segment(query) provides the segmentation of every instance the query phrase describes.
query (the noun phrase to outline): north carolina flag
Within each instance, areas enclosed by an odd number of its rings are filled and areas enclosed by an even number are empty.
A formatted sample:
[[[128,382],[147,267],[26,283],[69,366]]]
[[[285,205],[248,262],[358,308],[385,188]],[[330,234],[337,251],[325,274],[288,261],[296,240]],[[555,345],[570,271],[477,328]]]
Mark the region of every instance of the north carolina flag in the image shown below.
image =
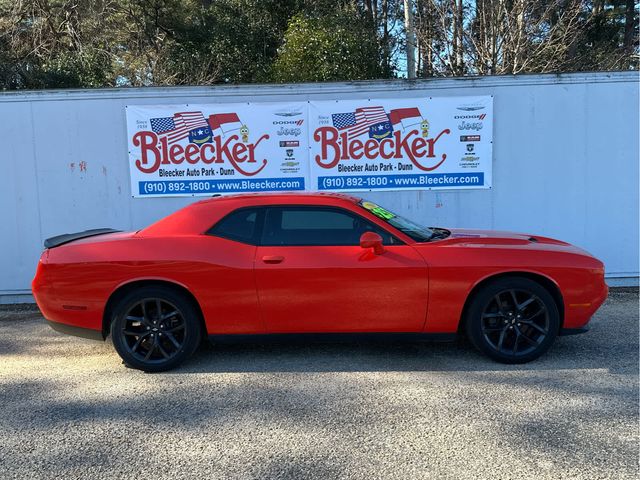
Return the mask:
[[[389,114],[389,118],[392,124],[396,127],[400,124],[404,130],[418,124],[422,122],[422,116],[418,108],[406,108],[391,110]]]
[[[241,129],[242,123],[236,113],[223,113],[221,114],[213,114],[209,116],[208,121],[210,128],[215,135],[218,129],[225,137],[229,133]]]

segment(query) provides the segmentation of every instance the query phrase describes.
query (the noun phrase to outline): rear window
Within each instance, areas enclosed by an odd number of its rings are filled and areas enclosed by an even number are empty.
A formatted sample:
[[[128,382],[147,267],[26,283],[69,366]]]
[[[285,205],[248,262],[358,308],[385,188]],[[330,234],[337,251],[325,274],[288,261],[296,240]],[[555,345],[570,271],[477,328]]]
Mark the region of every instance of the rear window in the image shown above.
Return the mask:
[[[259,213],[258,209],[253,209],[250,208],[237,210],[229,214],[221,220],[213,227],[209,230],[208,234],[244,243],[253,244],[257,244],[256,236],[259,217]]]

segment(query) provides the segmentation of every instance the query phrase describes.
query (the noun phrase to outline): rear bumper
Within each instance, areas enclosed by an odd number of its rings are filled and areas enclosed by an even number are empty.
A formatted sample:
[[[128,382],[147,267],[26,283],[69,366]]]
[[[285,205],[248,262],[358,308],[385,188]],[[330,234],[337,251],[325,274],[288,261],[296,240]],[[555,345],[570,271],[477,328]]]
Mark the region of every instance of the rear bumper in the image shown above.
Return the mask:
[[[49,325],[58,332],[96,340],[104,340],[102,329],[101,312],[96,309],[94,305],[83,302],[79,306],[76,300],[66,302],[57,296],[52,284],[48,279],[45,270],[45,263],[41,260],[32,283],[32,293],[43,316]]]
[[[46,320],[50,327],[58,332],[66,334],[80,337],[93,340],[104,341],[103,332],[99,330],[95,330],[61,323],[48,320]]]
[[[562,336],[567,336],[585,333],[589,331],[590,327],[587,325],[584,326],[579,328],[561,328],[559,334],[557,335]]]

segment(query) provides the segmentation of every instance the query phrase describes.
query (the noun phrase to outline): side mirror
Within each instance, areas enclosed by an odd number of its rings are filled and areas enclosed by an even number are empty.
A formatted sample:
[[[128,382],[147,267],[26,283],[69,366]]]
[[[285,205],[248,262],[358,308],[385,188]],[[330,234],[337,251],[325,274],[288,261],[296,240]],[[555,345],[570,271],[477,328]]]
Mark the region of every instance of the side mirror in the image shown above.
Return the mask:
[[[360,244],[361,248],[365,249],[372,248],[375,254],[378,255],[383,254],[385,250],[383,246],[383,242],[382,237],[378,234],[374,232],[369,231],[362,234],[360,238]]]

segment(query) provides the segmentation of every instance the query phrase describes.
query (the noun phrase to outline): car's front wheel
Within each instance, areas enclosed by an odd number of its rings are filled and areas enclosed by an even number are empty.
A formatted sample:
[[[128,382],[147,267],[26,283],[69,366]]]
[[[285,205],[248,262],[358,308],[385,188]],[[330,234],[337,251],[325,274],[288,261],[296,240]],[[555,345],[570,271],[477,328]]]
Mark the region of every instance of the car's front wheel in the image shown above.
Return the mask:
[[[540,284],[527,278],[519,277],[509,277],[496,280],[481,288],[474,296],[467,310],[465,327],[467,335],[476,348],[491,358],[503,363],[524,363],[536,359],[548,350],[558,334],[560,323],[560,318],[557,306],[551,294]]]
[[[149,286],[133,291],[120,300],[114,309],[114,316],[111,328],[111,334],[114,347],[125,363],[130,367],[149,372],[158,372],[175,368],[190,356],[196,349],[200,342],[201,330],[198,311],[188,297],[178,291],[162,286]]]

